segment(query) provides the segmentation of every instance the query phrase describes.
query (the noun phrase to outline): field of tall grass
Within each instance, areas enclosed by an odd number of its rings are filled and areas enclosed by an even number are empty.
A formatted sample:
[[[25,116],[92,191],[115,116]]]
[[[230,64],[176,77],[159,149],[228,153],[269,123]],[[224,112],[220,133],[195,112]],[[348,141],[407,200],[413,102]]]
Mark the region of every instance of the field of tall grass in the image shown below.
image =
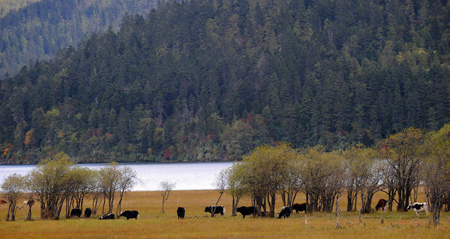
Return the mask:
[[[0,238],[118,238],[347,238],[450,238],[450,213],[441,212],[441,225],[436,228],[430,226],[429,217],[422,212],[418,218],[413,211],[405,213],[386,212],[384,225],[379,222],[382,216],[380,211],[363,215],[362,223],[358,222],[358,212],[345,212],[346,201],[341,197],[340,229],[336,229],[336,218],[334,213],[319,213],[307,214],[307,223],[305,223],[305,213],[295,214],[288,219],[266,218],[254,218],[248,215],[244,220],[240,214],[235,217],[231,217],[231,195],[224,194],[219,204],[225,206],[228,211],[225,216],[210,217],[209,213],[204,213],[204,207],[215,203],[219,195],[218,191],[172,191],[165,207],[165,215],[161,211],[161,199],[160,192],[132,192],[127,194],[122,206],[122,210],[138,210],[140,214],[140,220],[122,218],[117,220],[98,220],[101,212],[89,218],[75,218],[67,219],[62,215],[61,219],[57,221],[39,219],[39,204],[33,207],[33,221],[24,221],[24,214],[18,209],[16,221],[5,221],[7,212],[7,205],[0,205]],[[180,205],[186,209],[186,218],[177,220],[176,210]],[[250,206],[250,199],[244,199],[240,202],[241,206]],[[278,198],[276,210],[280,210],[283,202]],[[380,193],[375,196],[374,203],[385,195]],[[296,202],[304,202],[304,196],[300,195]],[[87,199],[85,207],[90,207],[91,200]],[[418,200],[424,201],[423,197]]]

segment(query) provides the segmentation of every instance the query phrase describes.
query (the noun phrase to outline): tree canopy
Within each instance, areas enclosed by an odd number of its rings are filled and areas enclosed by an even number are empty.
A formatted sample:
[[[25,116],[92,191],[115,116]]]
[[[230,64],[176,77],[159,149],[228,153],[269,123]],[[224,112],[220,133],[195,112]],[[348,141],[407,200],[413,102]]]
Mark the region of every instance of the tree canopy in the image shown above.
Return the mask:
[[[61,49],[53,61],[40,61],[22,68],[18,74],[0,81],[0,163],[35,163],[62,150],[77,162],[146,161],[200,161],[239,160],[258,146],[279,141],[289,142],[295,149],[323,145],[326,151],[344,149],[350,145],[362,144],[368,146],[410,127],[436,131],[450,120],[450,64],[450,34],[448,27],[450,7],[448,1],[377,1],[330,1],[326,0],[310,1],[295,0],[281,1],[230,0],[214,1],[193,0],[181,2],[163,2],[146,16],[125,15],[118,32],[110,29],[84,39],[78,46]]]

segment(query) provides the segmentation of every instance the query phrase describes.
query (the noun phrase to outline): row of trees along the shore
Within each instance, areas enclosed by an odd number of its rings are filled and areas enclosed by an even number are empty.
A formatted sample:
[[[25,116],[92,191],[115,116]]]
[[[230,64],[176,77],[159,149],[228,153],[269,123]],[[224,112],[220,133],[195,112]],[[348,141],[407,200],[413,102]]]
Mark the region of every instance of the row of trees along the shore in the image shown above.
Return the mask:
[[[30,200],[36,200],[40,201],[40,215],[41,219],[59,219],[61,212],[65,213],[65,217],[69,219],[71,210],[77,208],[83,210],[84,207],[90,207],[94,216],[101,205],[102,214],[107,213],[113,213],[114,207],[114,203],[117,202],[116,211],[116,215],[120,217],[119,213],[121,209],[122,202],[125,192],[131,189],[137,182],[136,172],[130,168],[125,166],[120,166],[116,163],[111,163],[97,170],[93,170],[85,167],[78,166],[70,161],[69,157],[63,153],[59,153],[51,159],[43,161],[34,168],[31,172],[24,176],[16,174],[12,174],[5,179],[1,187],[4,195],[10,203],[6,220],[15,220],[17,208],[23,209],[17,204],[19,199],[24,197]],[[88,196],[92,198],[92,206],[86,206],[85,200]],[[31,220],[31,209],[34,204],[29,204],[27,220]]]
[[[449,123],[438,131],[427,133],[423,130],[412,128],[407,129],[379,142],[374,148],[368,148],[361,145],[349,147],[342,151],[325,151],[322,146],[300,150],[294,149],[284,142],[273,146],[259,146],[249,155],[243,157],[243,161],[236,164],[221,173],[218,181],[226,181],[226,188],[232,196],[232,214],[236,215],[236,209],[242,197],[250,197],[253,205],[258,208],[259,212],[266,211],[274,212],[276,195],[281,194],[283,205],[292,206],[299,192],[306,194],[307,212],[318,211],[332,212],[334,203],[343,193],[347,193],[347,211],[360,211],[360,221],[362,213],[370,213],[373,196],[378,192],[384,192],[389,200],[388,210],[392,212],[394,200],[397,204],[397,211],[404,212],[409,204],[417,201],[419,187],[424,185],[426,198],[433,216],[434,226],[438,225],[444,197],[448,202],[450,196],[450,126]],[[361,208],[356,207],[359,194],[361,202]]]

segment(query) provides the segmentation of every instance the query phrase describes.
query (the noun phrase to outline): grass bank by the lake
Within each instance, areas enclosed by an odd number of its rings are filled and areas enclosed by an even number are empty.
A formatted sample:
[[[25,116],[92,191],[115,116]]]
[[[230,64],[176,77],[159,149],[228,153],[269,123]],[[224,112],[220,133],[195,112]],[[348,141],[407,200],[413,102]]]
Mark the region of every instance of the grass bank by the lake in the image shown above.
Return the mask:
[[[438,228],[430,227],[428,217],[423,213],[418,217],[411,211],[407,213],[387,212],[385,216],[385,224],[380,224],[381,212],[363,215],[363,222],[359,223],[357,212],[344,213],[346,202],[341,199],[340,223],[343,229],[335,229],[336,218],[334,213],[320,213],[308,214],[306,226],[304,213],[294,215],[290,218],[286,219],[246,217],[244,220],[240,214],[235,217],[231,217],[231,197],[226,194],[222,197],[220,204],[226,206],[227,212],[224,217],[218,216],[212,218],[204,211],[204,207],[215,203],[219,194],[215,191],[173,191],[165,205],[165,214],[161,213],[161,199],[160,192],[134,192],[128,193],[122,206],[123,210],[137,210],[141,213],[139,220],[121,218],[117,220],[98,220],[100,213],[89,218],[82,218],[62,219],[57,221],[39,220],[39,204],[33,207],[33,221],[25,221],[22,211],[18,210],[15,223],[5,221],[8,205],[0,205],[0,238],[136,238],[347,238],[450,238],[450,213],[441,212],[441,224]],[[186,218],[182,220],[177,219],[176,211],[179,206],[186,208]],[[249,199],[243,199],[239,205],[250,205]],[[374,203],[384,195],[378,193],[374,199]],[[283,202],[279,199],[277,203],[278,212]],[[297,202],[303,202],[305,198],[301,194]],[[88,198],[86,207],[90,207],[91,202]]]

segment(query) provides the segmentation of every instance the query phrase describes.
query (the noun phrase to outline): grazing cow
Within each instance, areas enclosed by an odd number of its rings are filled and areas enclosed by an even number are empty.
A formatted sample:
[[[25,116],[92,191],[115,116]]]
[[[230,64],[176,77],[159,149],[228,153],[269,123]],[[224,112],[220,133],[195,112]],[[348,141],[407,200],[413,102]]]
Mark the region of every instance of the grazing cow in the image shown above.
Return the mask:
[[[84,214],[86,218],[89,218],[91,216],[92,212],[93,211],[89,208],[86,208]]]
[[[27,201],[23,201],[23,205],[26,206],[33,206],[35,202],[33,199],[31,199]]]
[[[7,201],[6,201],[2,199],[0,199],[0,205],[3,204],[7,204]]]
[[[411,209],[415,211],[417,216],[419,216],[419,212],[424,211],[426,212],[426,215],[428,215],[429,209],[427,203],[420,203],[416,202],[414,203],[409,205],[406,209],[406,210],[410,210]]]
[[[182,207],[178,207],[177,212],[178,219],[184,219],[185,215],[185,209]]]
[[[287,206],[283,206],[279,214],[278,213],[278,218],[285,217],[283,218],[289,217],[292,212],[292,209],[291,208]]]
[[[251,215],[253,214],[255,216],[257,212],[256,208],[253,206],[248,207],[244,206],[240,207],[239,207],[235,210],[238,212],[242,214],[244,219],[246,215]]]
[[[385,199],[380,199],[375,207],[376,211],[377,211],[381,208],[385,213],[387,203],[390,201]]]
[[[138,219],[139,217],[139,212],[134,210],[132,211],[125,211],[120,213],[120,216],[123,216],[127,218],[127,221],[129,218],[133,218]]]
[[[296,211],[296,215],[297,213],[298,215],[299,211],[305,211],[306,213],[306,203],[301,203],[303,204],[295,204],[292,206],[292,210],[295,210]]]
[[[110,213],[106,214],[100,217],[99,220],[114,219],[115,219],[115,215],[113,213]]]
[[[217,207],[213,205],[206,207],[205,208],[204,212],[207,212],[212,213],[214,210],[214,214],[221,214],[223,216],[225,214],[225,210],[226,211],[224,206],[217,206]]]
[[[81,209],[72,209],[71,212],[71,217],[76,216],[80,217],[82,214],[82,213]]]

